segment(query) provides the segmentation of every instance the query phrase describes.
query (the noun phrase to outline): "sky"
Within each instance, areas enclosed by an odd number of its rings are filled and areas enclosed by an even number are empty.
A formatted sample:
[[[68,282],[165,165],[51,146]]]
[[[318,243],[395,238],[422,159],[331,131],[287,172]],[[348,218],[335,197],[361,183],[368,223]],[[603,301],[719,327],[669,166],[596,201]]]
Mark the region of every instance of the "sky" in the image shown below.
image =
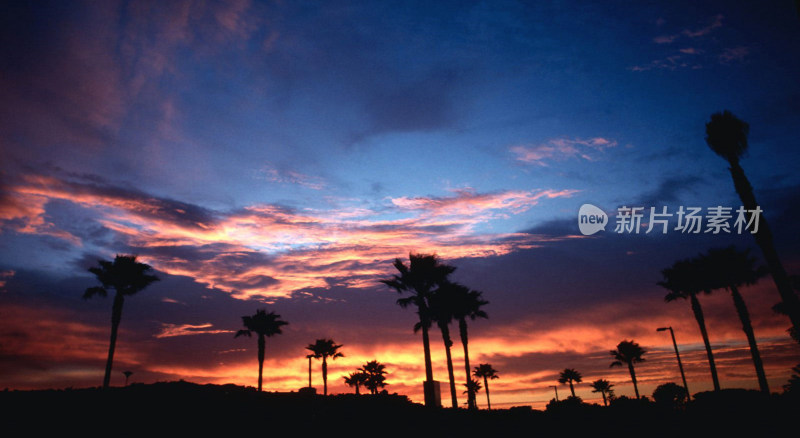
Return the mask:
[[[422,401],[423,362],[420,335],[412,333],[416,314],[395,304],[399,295],[378,281],[393,274],[392,260],[432,252],[457,269],[451,278],[484,293],[489,319],[470,322],[470,363],[491,363],[501,378],[490,383],[493,404],[545,406],[561,369],[576,368],[585,378],[575,391],[586,401],[598,401],[586,383],[603,377],[616,385],[618,395],[633,395],[627,369],[611,368],[609,350],[632,338],[648,351],[637,371],[642,394],[679,377],[670,338],[656,327],[674,327],[692,393],[712,388],[699,330],[687,302],[665,303],[660,270],[712,248],[734,245],[761,256],[750,233],[681,233],[673,215],[667,233],[647,232],[650,207],[674,213],[681,207],[740,207],[726,164],[704,144],[705,126],[713,113],[727,109],[750,124],[749,152],[741,159],[788,272],[800,273],[800,240],[795,228],[800,202],[798,131],[800,111],[800,18],[793,2],[571,2],[184,1],[35,2],[0,7],[0,388],[24,389],[98,386],[107,355],[111,299],[81,299],[84,289],[98,284],[88,269],[119,254],[136,254],[161,280],[126,301],[111,384],[122,385],[126,369],[136,383],[183,379],[200,383],[257,384],[256,342],[232,336],[260,307],[280,314],[290,325],[266,343],[265,390],[295,391],[307,384],[306,346],[318,338],[334,338],[346,356],[329,363],[329,392],[351,392],[340,378],[373,358],[387,365],[389,390]],[[780,391],[800,353],[786,333],[790,321],[770,309],[780,298],[770,277],[744,289],[772,391]],[[746,340],[729,295],[723,290],[701,297],[723,387],[757,387]],[[588,202],[609,214],[607,229],[587,237],[578,230],[578,209]],[[620,207],[644,207],[640,232],[614,232]],[[441,337],[431,332],[435,379],[447,381]],[[463,355],[458,341],[453,352],[462,404]],[[314,386],[322,386],[317,363]]]

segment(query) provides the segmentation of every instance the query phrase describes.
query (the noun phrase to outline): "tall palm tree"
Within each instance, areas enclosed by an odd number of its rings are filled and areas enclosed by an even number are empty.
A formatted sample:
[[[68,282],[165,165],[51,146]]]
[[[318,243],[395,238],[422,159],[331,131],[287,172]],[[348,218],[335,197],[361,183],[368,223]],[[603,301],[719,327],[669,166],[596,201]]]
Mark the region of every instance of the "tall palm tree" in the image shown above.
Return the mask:
[[[251,337],[253,332],[257,334],[258,356],[258,391],[262,391],[262,385],[263,365],[265,353],[265,338],[275,336],[273,335],[282,334],[281,326],[289,325],[287,321],[280,320],[280,315],[273,312],[266,313],[266,309],[258,309],[254,315],[241,317],[245,328],[238,331],[234,337],[244,336]]]
[[[355,388],[355,394],[358,395],[360,394],[360,386],[365,384],[367,377],[367,375],[361,370],[351,373],[347,376],[343,376],[344,382],[349,386]]]
[[[613,387],[614,385],[607,380],[603,379],[599,379],[591,383],[590,385],[593,389],[592,390],[593,393],[601,393],[603,398],[604,406],[608,406],[607,398],[613,396],[614,392]]]
[[[477,408],[475,393],[471,392],[473,386],[469,384],[472,380],[470,376],[471,369],[469,361],[468,338],[468,328],[466,319],[488,318],[487,313],[481,308],[490,303],[482,298],[482,292],[471,290],[463,285],[453,284],[452,290],[453,296],[451,301],[453,317],[458,321],[461,341],[464,351],[464,359],[467,383],[466,383],[468,400],[467,402],[468,408],[473,409]]]
[[[119,325],[121,320],[124,298],[135,294],[159,279],[154,275],[148,274],[152,269],[149,265],[137,262],[135,255],[116,255],[114,262],[99,260],[100,267],[93,267],[88,270],[95,275],[101,286],[87,288],[83,296],[84,300],[97,295],[107,297],[109,289],[113,289],[115,293],[112,310],[110,342],[102,389],[108,388],[110,382],[113,360]]]
[[[327,358],[329,357],[333,360],[339,357],[345,357],[342,353],[338,351],[343,345],[337,344],[331,339],[317,339],[314,344],[310,344],[305,348],[312,352],[314,358],[322,358],[322,371],[324,390],[324,395],[327,395]]]
[[[374,360],[368,362],[360,368],[361,373],[363,373],[365,377],[364,384],[366,388],[370,390],[371,394],[377,394],[379,388],[385,387],[386,385],[385,381],[387,372],[385,369],[385,365]]]
[[[749,125],[726,110],[721,113],[712,114],[711,119],[706,125],[706,141],[711,150],[728,162],[735,189],[741,200],[745,209],[749,211],[760,211],[759,205],[756,199],[751,185],[739,161],[748,148]],[[762,253],[784,304],[786,313],[789,317],[796,332],[800,332],[800,302],[793,292],[790,279],[785,270],[774,246],[772,231],[766,219],[762,214],[759,220],[759,229],[753,235]]]
[[[452,407],[457,409],[458,405],[457,400],[455,382],[451,352],[451,348],[453,344],[450,334],[449,325],[453,318],[453,304],[455,292],[453,284],[447,283],[436,289],[429,297],[429,303],[431,315],[431,319],[435,321],[441,332],[446,354],[446,361],[451,395]]]
[[[488,410],[491,410],[491,406],[490,402],[488,380],[491,379],[496,379],[499,377],[496,370],[494,370],[490,364],[481,364],[473,370],[473,376],[477,378],[483,378],[484,382],[484,386],[486,393]]]
[[[573,383],[582,383],[582,375],[577,371],[573,369],[564,369],[560,374],[558,382],[562,384],[568,383],[571,391],[572,397],[576,397],[574,389]]]
[[[663,281],[656,283],[670,291],[665,297],[665,302],[672,302],[682,299],[689,299],[692,310],[699,327],[707,355],[713,384],[715,391],[720,391],[720,386],[716,366],[705,323],[704,314],[697,295],[702,292],[709,293],[713,287],[707,274],[697,259],[686,259],[675,262],[671,267],[662,270]]]
[[[411,293],[409,297],[398,299],[397,303],[404,308],[411,306],[416,307],[419,320],[417,326],[422,332],[426,380],[424,387],[425,401],[426,406],[436,406],[435,391],[433,387],[433,378],[428,330],[431,325],[431,318],[428,300],[434,289],[447,281],[447,277],[454,271],[455,267],[443,264],[435,254],[419,254],[409,253],[409,265],[407,265],[399,258],[395,260],[394,267],[400,272],[388,279],[381,280],[382,283],[394,289],[399,293]]]
[[[767,274],[766,268],[757,266],[757,260],[749,254],[749,249],[739,251],[733,246],[720,249],[710,249],[706,255],[701,256],[702,263],[718,288],[727,288],[731,293],[737,313],[748,341],[760,388],[762,392],[769,394],[769,389],[761,357],[758,348],[748,309],[742,296],[739,291],[739,286],[755,284],[761,278]]]
[[[647,352],[633,341],[622,341],[617,346],[616,350],[610,351],[611,356],[615,359],[610,366],[612,367],[626,364],[630,373],[635,392],[636,398],[640,398],[637,383],[634,366],[633,364],[645,361],[645,360],[642,356]]]

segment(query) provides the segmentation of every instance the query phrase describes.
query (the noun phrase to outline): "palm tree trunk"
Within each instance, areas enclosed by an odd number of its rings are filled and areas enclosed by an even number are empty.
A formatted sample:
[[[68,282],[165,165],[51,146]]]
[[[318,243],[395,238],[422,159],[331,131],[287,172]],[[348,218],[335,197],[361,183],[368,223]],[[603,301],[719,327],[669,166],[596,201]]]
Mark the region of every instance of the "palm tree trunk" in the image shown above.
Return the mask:
[[[707,332],[704,320],[703,311],[696,294],[691,294],[690,297],[692,310],[699,326],[704,343],[710,368],[714,390],[719,392],[720,386],[714,359]]]
[[[487,406],[488,410],[491,410],[490,398],[489,394],[489,390],[488,381],[486,376],[484,376],[484,386],[486,394],[487,400]]]
[[[468,394],[468,409],[476,409],[477,407],[475,399],[475,394],[471,385],[470,370],[468,347],[468,337],[467,324],[465,318],[459,318],[459,324],[460,336],[464,351],[464,358],[466,374],[466,379]]]
[[[458,404],[457,400],[455,382],[451,352],[452,341],[450,335],[448,326],[445,324],[439,324],[441,330],[446,352],[446,357],[450,389],[453,408],[458,408]]]
[[[360,385],[357,383],[356,382],[355,389],[355,393],[356,395],[360,395]]]
[[[632,363],[628,363],[628,366],[635,392],[636,398],[638,399],[640,398],[634,367]]]
[[[573,382],[572,380],[569,380],[569,382],[571,393],[573,398],[575,397],[575,393],[574,389]]]
[[[324,394],[326,397],[327,393],[327,368],[326,357],[323,356],[322,369],[323,380],[324,386]]]
[[[758,348],[752,325],[747,307],[737,287],[731,286],[730,288],[736,309],[742,323],[742,327],[747,337],[750,348],[751,355],[754,363],[760,389],[764,393],[769,394],[769,389],[763,365]]]
[[[761,250],[785,307],[795,332],[800,333],[800,303],[797,296],[794,292],[789,278],[779,258],[774,246],[772,233],[765,217],[761,215],[759,222],[759,229],[753,236]],[[736,191],[739,195],[746,210],[756,210],[758,206],[751,185],[738,161],[730,161],[730,170]]]
[[[258,336],[258,361],[259,365],[258,376],[258,392],[262,391],[262,385],[263,365],[265,353],[265,336],[260,334]]]
[[[419,309],[423,344],[426,379],[427,384],[424,387],[424,391],[425,405],[431,407],[436,406],[435,395],[433,389],[433,380],[431,354],[430,349],[428,327],[429,323],[428,318],[424,316],[427,312],[427,308],[423,307]]]
[[[109,348],[103,383],[103,389],[107,389],[109,387],[116,341],[118,333],[118,329],[121,319],[124,297],[121,293],[117,292],[115,295],[114,301],[112,307],[112,323]]]
[[[312,367],[311,360],[313,358],[309,356],[308,359],[308,387],[311,388],[312,386]]]
[[[607,400],[605,391],[601,391],[601,394],[603,398],[604,404],[604,406],[607,406]]]

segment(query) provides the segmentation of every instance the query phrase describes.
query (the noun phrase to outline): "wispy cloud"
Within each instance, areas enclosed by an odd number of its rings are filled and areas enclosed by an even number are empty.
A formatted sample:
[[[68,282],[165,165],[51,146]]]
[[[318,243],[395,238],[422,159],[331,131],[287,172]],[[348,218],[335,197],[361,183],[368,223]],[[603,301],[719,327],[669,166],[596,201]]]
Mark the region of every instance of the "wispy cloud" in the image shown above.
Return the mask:
[[[292,184],[316,190],[322,190],[325,186],[323,178],[316,176],[307,175],[293,170],[281,169],[266,164],[260,171],[260,177],[265,179],[271,182],[285,184]]]
[[[694,30],[686,28],[677,33],[665,35],[661,35],[654,38],[653,41],[658,44],[668,44],[673,42],[682,36],[690,38],[696,38],[704,36],[716,29],[723,26],[723,22],[724,16],[720,14],[711,18],[710,23],[703,27]]]
[[[595,161],[595,153],[617,146],[617,141],[607,139],[600,137],[586,139],[569,139],[565,138],[551,139],[546,143],[535,145],[523,145],[515,146],[510,149],[516,156],[516,160],[525,163],[543,166],[547,166],[549,161],[560,161],[575,158],[581,158],[590,161]]]
[[[188,324],[176,324],[162,323],[161,331],[153,336],[156,338],[162,338],[206,334],[234,333],[230,330],[212,329],[213,325],[210,323],[196,325]]]

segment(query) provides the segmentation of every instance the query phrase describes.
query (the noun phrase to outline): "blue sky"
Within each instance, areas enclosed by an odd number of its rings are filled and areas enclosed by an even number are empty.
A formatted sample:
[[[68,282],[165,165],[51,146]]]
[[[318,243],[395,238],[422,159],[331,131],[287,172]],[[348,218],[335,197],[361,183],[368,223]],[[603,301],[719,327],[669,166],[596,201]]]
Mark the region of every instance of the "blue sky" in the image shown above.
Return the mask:
[[[460,275],[486,290],[517,292],[496,300],[495,311],[524,326],[524,311],[556,290],[595,303],[584,291],[599,283],[609,295],[621,276],[635,279],[620,300],[643,287],[654,290],[653,308],[640,316],[644,321],[661,312],[657,273],[670,263],[716,245],[753,246],[750,236],[616,236],[610,233],[579,240],[575,217],[581,204],[592,203],[613,214],[618,206],[740,205],[725,164],[704,145],[704,125],[712,113],[727,109],[751,124],[749,153],[742,163],[770,220],[785,233],[791,233],[799,180],[797,139],[800,20],[789,2],[496,2],[182,2],[45,3],[3,6],[0,91],[0,267],[6,308],[33,309],[31,277],[71,278],[84,288],[92,282],[85,269],[98,258],[134,252],[196,299],[209,291],[234,299],[231,309],[263,302],[300,308],[306,298],[347,301],[348,293],[380,293],[375,281],[391,272],[391,260],[413,251],[436,252],[460,267]],[[795,238],[779,242],[790,270],[799,266]],[[775,338],[785,324],[765,310],[763,330]],[[585,257],[596,257],[585,278],[565,281]],[[396,342],[416,341],[405,329],[406,321],[390,328]],[[157,323],[201,325],[210,322],[176,316]],[[335,312],[325,312],[330,320],[305,322],[333,328],[342,323]],[[79,314],[80,304],[54,301],[51,307]],[[491,272],[531,272],[492,283]],[[530,295],[521,291],[540,281],[548,290]],[[137,327],[144,339],[167,326]],[[626,267],[618,272],[598,262],[603,258]],[[356,336],[358,348],[372,352],[370,341]],[[719,325],[736,327],[729,314]],[[5,385],[30,385],[22,377]],[[551,309],[558,314],[569,312],[567,305]],[[529,267],[547,262],[544,273]],[[789,371],[776,369],[776,381]],[[644,254],[634,263],[626,255]]]

